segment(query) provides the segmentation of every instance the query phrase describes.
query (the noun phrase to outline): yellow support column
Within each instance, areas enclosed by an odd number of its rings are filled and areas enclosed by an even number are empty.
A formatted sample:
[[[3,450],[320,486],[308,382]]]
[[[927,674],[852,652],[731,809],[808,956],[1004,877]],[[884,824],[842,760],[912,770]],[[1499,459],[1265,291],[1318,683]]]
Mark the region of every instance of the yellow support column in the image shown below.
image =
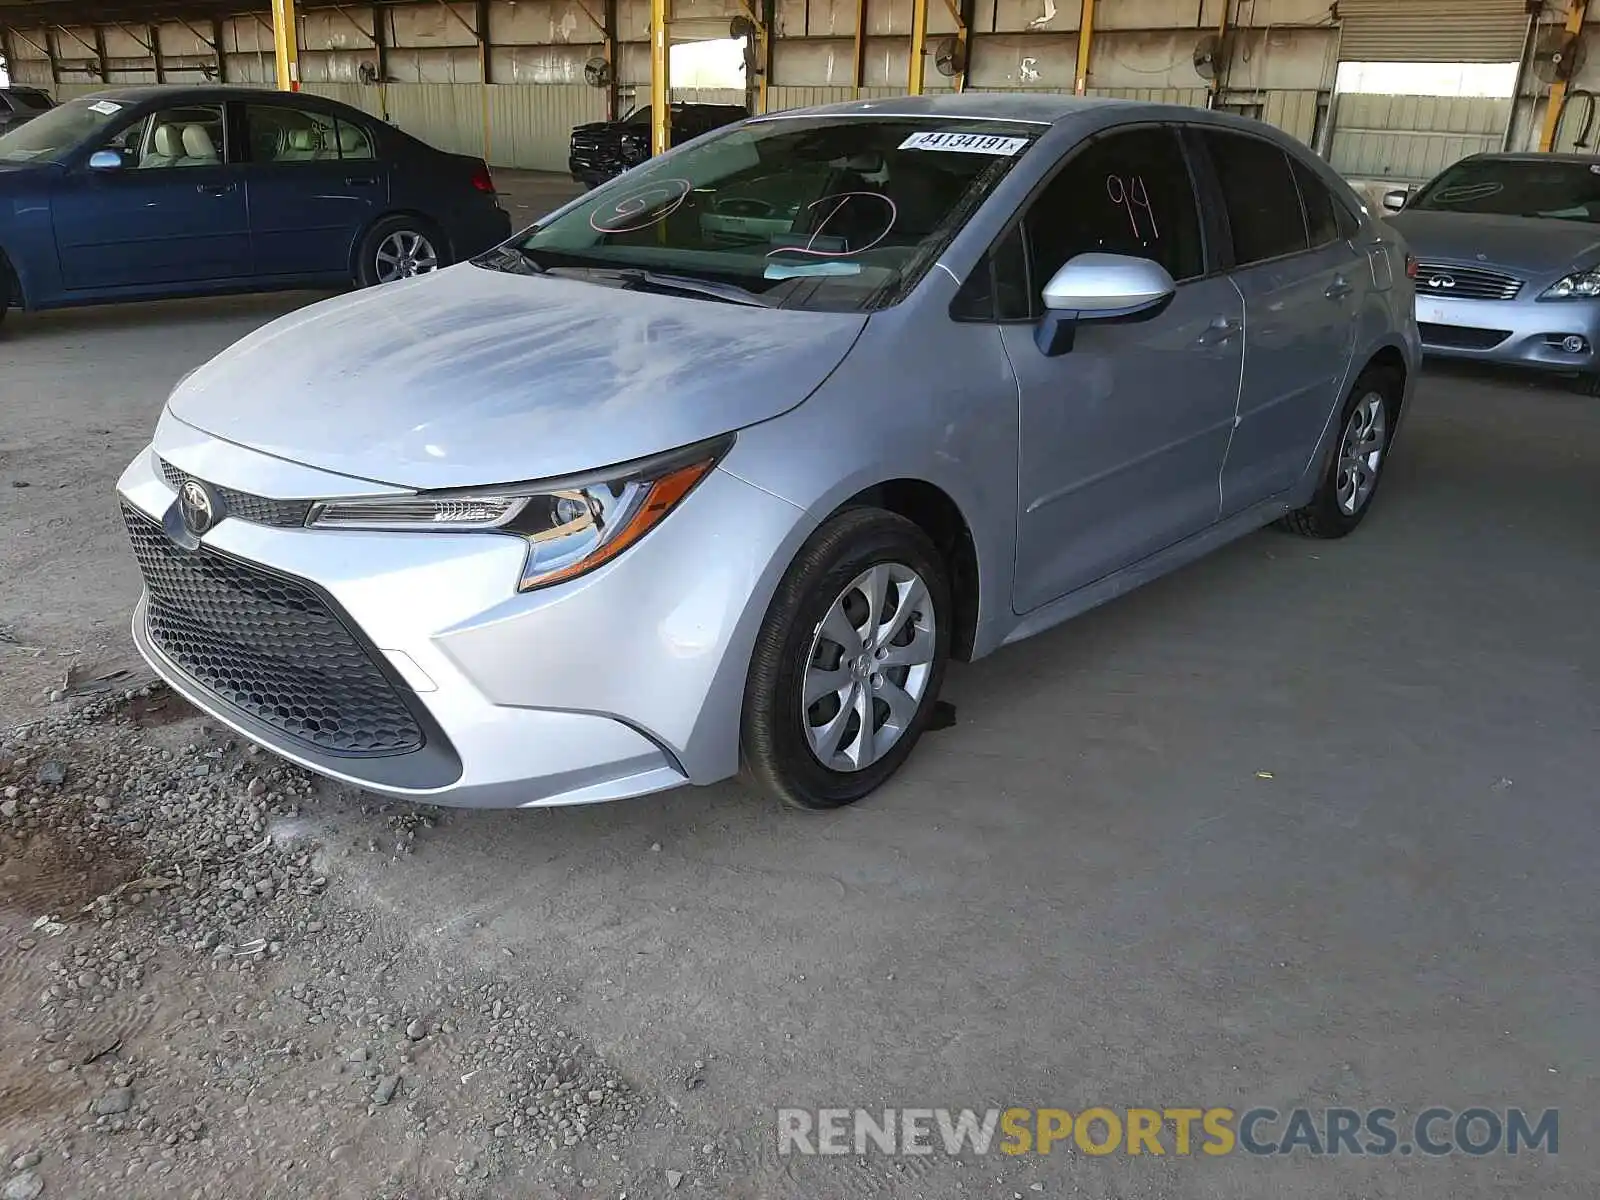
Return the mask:
[[[1559,78],[1551,84],[1539,145],[1540,152],[1548,152],[1553,149],[1561,113],[1567,94],[1568,87],[1566,79]],[[1565,28],[1567,33],[1575,36],[1581,34],[1586,14],[1588,0],[1570,0]],[[1518,98],[1513,96],[1514,107]]]
[[[908,94],[919,95],[924,92],[924,81],[926,50],[925,46],[927,27],[927,0],[913,0],[912,5],[911,38],[908,72]]]
[[[668,0],[650,0],[651,26],[650,54],[651,72],[652,140],[652,155],[659,155],[669,148],[671,137],[670,105],[671,101],[670,76],[670,34],[669,30],[670,16]]]
[[[1074,91],[1076,95],[1085,95],[1088,81],[1095,9],[1095,0],[1081,0],[1080,18]]]
[[[300,90],[300,78],[298,66],[298,49],[297,16],[295,0],[271,0],[276,66],[277,86],[279,90],[296,91]]]

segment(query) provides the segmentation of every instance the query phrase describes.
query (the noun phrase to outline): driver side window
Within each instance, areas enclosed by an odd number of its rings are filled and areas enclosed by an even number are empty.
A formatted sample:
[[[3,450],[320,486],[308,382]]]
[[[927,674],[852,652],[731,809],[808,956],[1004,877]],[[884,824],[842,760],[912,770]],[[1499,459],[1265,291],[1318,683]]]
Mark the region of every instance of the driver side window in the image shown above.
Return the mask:
[[[1086,252],[1112,253],[1151,259],[1163,266],[1177,283],[1204,275],[1204,252],[1197,204],[1188,166],[1176,131],[1168,127],[1146,127],[1112,132],[1095,139],[1076,153],[1032,202],[1023,221],[1035,301],[1052,276],[1071,258]]]
[[[142,170],[218,165],[224,161],[225,134],[222,106],[204,105],[158,111],[130,125],[112,137],[102,148],[119,153],[127,169]]]

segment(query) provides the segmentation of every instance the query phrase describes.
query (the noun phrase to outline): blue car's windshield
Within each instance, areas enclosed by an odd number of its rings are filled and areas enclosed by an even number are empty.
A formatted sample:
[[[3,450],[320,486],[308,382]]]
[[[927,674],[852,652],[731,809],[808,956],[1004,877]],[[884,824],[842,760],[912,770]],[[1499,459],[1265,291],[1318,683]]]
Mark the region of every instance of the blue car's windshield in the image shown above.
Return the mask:
[[[1600,164],[1553,159],[1483,159],[1466,159],[1441,174],[1405,207],[1409,210],[1440,211],[1561,219],[1593,223],[1600,222]]]
[[[98,145],[100,135],[124,113],[126,105],[114,100],[88,97],[70,101],[38,116],[0,137],[0,162],[59,161],[93,137]]]
[[[891,303],[928,270],[943,248],[1044,128],[1034,124],[953,118],[816,116],[760,120],[735,126],[675,155],[637,167],[513,244],[514,250],[486,256],[479,265],[545,271],[641,290],[675,290],[709,299],[808,309],[861,310]]]

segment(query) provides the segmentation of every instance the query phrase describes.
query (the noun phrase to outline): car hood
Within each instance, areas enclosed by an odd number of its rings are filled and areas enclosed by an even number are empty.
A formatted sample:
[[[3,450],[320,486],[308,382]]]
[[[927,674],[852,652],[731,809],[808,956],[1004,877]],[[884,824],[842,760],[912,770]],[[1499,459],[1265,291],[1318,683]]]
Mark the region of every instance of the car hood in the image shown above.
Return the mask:
[[[30,175],[37,175],[53,167],[54,164],[44,160],[32,160],[34,161],[16,162],[0,161],[0,180],[15,179],[19,177]]]
[[[172,416],[209,434],[277,457],[348,476],[419,489],[520,482],[588,471],[686,445],[780,415],[814,392],[849,351],[868,319],[864,315],[764,309],[695,298],[642,293],[568,279],[511,274],[464,264],[432,276],[378,287],[308,307],[252,333],[186,378],[168,401]]]
[[[1406,240],[1410,250],[1418,259],[1491,264],[1533,277],[1565,274],[1575,266],[1587,267],[1600,258],[1600,226],[1575,221],[1439,211],[1403,211],[1388,219]]]

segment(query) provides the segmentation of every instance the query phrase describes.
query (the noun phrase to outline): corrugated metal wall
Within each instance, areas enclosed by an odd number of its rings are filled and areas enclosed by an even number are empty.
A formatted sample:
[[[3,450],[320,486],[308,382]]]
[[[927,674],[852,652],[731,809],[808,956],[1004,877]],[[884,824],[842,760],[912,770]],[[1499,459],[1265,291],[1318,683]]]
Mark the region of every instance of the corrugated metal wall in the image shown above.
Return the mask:
[[[1520,57],[1529,17],[1524,0],[1339,0],[1338,8],[1341,24],[1340,58],[1345,61],[1428,62],[1514,62]]]
[[[390,82],[380,87],[357,82],[378,59],[372,8],[315,9],[303,14],[300,31],[305,89],[352,103],[447,149],[488,156],[495,165],[563,170],[570,126],[604,117],[607,91],[583,85],[583,64],[604,47],[593,0],[489,0],[491,85],[482,85],[476,2],[434,0],[379,9]],[[1339,58],[1340,29],[1329,20],[1328,0],[1233,0],[1233,32],[1220,102],[1312,142],[1322,126]],[[770,110],[904,94],[912,0],[868,0],[863,88],[854,88],[856,0],[778,0]],[[1507,102],[1446,102],[1404,97],[1342,97],[1331,157],[1347,173],[1422,179],[1456,155],[1499,145]],[[1190,62],[1195,42],[1221,18],[1223,0],[1119,0],[1100,5],[1090,64],[1091,93],[1202,106],[1209,92]],[[968,85],[974,90],[1072,90],[1080,6],[1070,0],[994,0],[979,7],[972,32]],[[62,99],[101,88],[94,28],[54,29],[12,38],[17,81],[47,85]],[[1405,14],[1434,10],[1446,0],[1341,0],[1346,51],[1386,57],[1422,55],[1406,44]],[[230,83],[270,85],[273,75],[270,26],[259,16],[239,16],[222,21],[222,69]],[[617,78],[622,110],[647,93],[649,5],[643,0],[618,0]],[[152,82],[155,74],[149,31],[107,24],[103,29],[108,83]],[[193,29],[167,21],[156,30],[168,79],[196,82],[216,70],[216,53]],[[1483,51],[1503,56],[1523,0],[1447,0],[1466,27],[1498,29]],[[743,0],[676,0],[678,33],[698,37],[718,36]],[[1536,139],[1542,98],[1530,95],[1520,104],[1514,145]],[[1398,39],[1385,50],[1363,46],[1360,24],[1374,19]],[[930,47],[954,28],[945,5],[930,4]],[[1577,84],[1600,87],[1600,46],[1596,46]],[[682,90],[679,98],[741,101],[740,91]],[[1581,127],[1581,108],[1564,123],[1558,145],[1571,145]],[[52,42],[57,49],[59,85],[41,48]],[[1431,37],[1442,46],[1445,22],[1435,12]],[[929,90],[949,85],[930,69]]]
[[[1440,97],[1347,95],[1337,98],[1336,123],[1329,155],[1332,165],[1347,177],[1423,181],[1465,155],[1499,148],[1511,107],[1510,99],[1453,99]]]

